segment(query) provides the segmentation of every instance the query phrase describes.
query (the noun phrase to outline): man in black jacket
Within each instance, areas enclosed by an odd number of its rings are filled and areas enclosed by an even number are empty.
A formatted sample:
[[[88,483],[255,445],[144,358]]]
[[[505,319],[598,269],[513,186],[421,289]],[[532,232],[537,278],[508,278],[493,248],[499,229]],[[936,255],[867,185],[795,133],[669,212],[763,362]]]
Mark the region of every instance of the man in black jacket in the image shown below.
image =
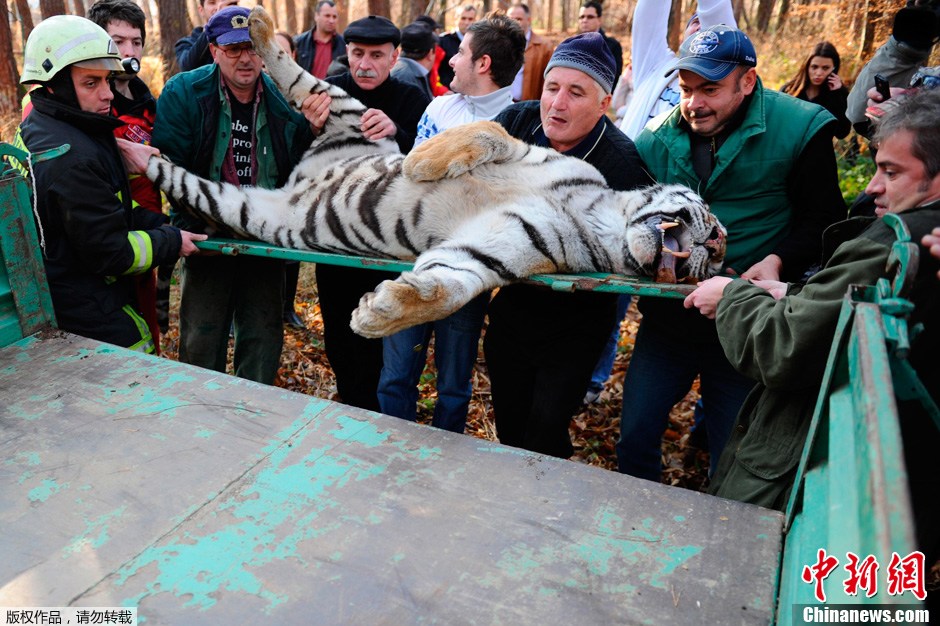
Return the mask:
[[[443,49],[445,54],[438,66],[438,74],[441,84],[448,89],[454,77],[454,71],[450,64],[450,60],[457,52],[467,30],[477,20],[477,12],[475,6],[471,4],[467,4],[459,9],[457,13],[458,23],[454,31],[443,35],[439,39],[438,45]]]
[[[202,26],[196,26],[189,36],[179,39],[175,45],[175,52],[180,71],[189,71],[196,68],[213,63],[212,55],[209,49],[209,40],[205,30]],[[238,5],[238,0],[199,0],[198,13],[206,24],[217,11],[230,6]]]
[[[326,78],[331,62],[345,53],[345,40],[337,31],[338,14],[335,4],[332,0],[321,0],[317,3],[314,20],[315,24],[314,28],[301,34],[294,38],[297,62],[302,68],[320,79]]]
[[[568,431],[569,420],[581,401],[595,365],[615,320],[617,295],[582,292],[562,293],[540,286],[512,285],[501,288],[491,303],[484,350],[491,381],[492,396],[498,437],[502,443],[568,459],[574,453]],[[510,134],[531,144],[551,147],[567,155],[583,159],[598,168],[613,190],[630,190],[652,184],[633,143],[605,116],[616,75],[616,64],[601,34],[588,32],[565,40],[555,50],[547,66],[541,101],[522,102],[507,108],[496,119]]]
[[[431,99],[414,86],[389,75],[399,56],[400,31],[390,20],[376,15],[351,22],[344,33],[350,66],[350,72],[327,79],[368,107],[361,120],[361,129],[365,137],[374,140],[393,136],[401,151],[406,154],[414,145],[418,121]],[[317,264],[316,273],[319,300],[324,324],[325,349],[336,378],[339,395],[344,403],[366,409],[378,411],[377,387],[383,362],[382,339],[367,339],[353,333],[349,326],[351,314],[364,294],[374,290],[382,280],[393,279],[396,275],[372,270]]]
[[[602,4],[594,0],[588,0],[582,4],[579,12],[578,21],[578,28],[580,33],[597,32],[602,35],[615,60],[617,76],[614,82],[615,87],[622,72],[623,64],[623,56],[622,47],[618,40],[605,34],[603,30],[601,20],[603,13]]]
[[[89,20],[75,16],[54,16],[43,21],[32,32],[25,47],[22,83],[40,85],[31,92],[32,111],[17,130],[16,143],[34,155],[67,144],[69,150],[54,159],[35,162],[33,168],[38,224],[46,271],[58,326],[66,331],[151,354],[155,348],[153,338],[136,305],[133,277],[167,261],[197,252],[194,241],[206,238],[165,224],[165,218],[132,204],[125,161],[139,174],[155,149],[124,141],[119,146],[112,132],[124,123],[110,115],[113,96],[108,77],[122,70],[121,59],[109,34]]]

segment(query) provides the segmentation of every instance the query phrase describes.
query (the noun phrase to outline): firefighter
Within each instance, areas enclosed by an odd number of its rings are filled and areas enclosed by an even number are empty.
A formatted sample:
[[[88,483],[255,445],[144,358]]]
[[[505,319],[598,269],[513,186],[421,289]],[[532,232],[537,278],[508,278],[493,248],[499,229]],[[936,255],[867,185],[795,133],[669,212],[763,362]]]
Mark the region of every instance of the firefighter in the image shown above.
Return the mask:
[[[112,75],[123,70],[117,47],[106,31],[86,18],[64,15],[47,18],[32,31],[25,46],[21,83],[38,85],[31,93],[32,112],[18,127],[15,144],[35,155],[67,144],[65,153],[52,159],[36,160],[32,167],[36,219],[48,282],[59,328],[76,334],[151,354],[155,343],[136,303],[133,277],[165,262],[197,252],[194,242],[207,238],[168,225],[165,218],[132,203],[127,174],[142,173],[150,156],[159,153],[151,147],[116,139],[112,131],[124,123],[110,114],[113,96],[109,82]]]

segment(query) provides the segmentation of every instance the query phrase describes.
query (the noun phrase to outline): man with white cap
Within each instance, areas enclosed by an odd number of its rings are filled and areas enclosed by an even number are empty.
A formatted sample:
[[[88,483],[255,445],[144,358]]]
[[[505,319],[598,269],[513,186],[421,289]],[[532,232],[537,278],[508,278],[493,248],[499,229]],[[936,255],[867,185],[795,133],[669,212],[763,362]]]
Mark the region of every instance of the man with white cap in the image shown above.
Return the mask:
[[[682,43],[675,69],[679,70],[680,106],[650,122],[636,139],[637,148],[654,178],[661,183],[677,183],[695,189],[728,230],[725,270],[748,279],[797,279],[820,258],[823,228],[845,216],[828,126],[836,120],[821,107],[763,88],[756,71],[757,55],[747,35],[732,26],[719,25],[702,30]],[[706,425],[713,469],[730,435],[735,418],[754,382],[735,371],[723,354],[713,322],[684,309],[679,301],[648,297],[640,302],[643,318],[625,380],[621,440],[617,443],[619,471],[651,480],[660,480],[661,439],[671,408],[687,394],[696,376],[700,376],[700,390],[707,414]]]
[[[32,32],[25,45],[22,83],[40,85],[31,92],[32,111],[19,127],[14,143],[35,155],[64,145],[67,151],[52,160],[35,160],[32,167],[38,223],[45,267],[58,327],[80,335],[148,353],[155,352],[153,337],[136,304],[134,276],[147,272],[159,264],[197,252],[193,241],[206,238],[165,224],[165,218],[133,204],[122,152],[128,158],[127,165],[136,174],[154,149],[124,141],[120,149],[112,132],[124,123],[110,114],[113,95],[108,78],[123,70],[118,50],[109,34],[90,20],[75,16],[53,16],[41,22]]]
[[[574,450],[568,432],[569,420],[577,408],[614,321],[617,295],[585,292],[563,293],[544,287],[517,284],[501,288],[490,304],[489,324],[483,345],[490,377],[497,434],[502,443],[567,459]],[[634,145],[606,116],[616,75],[616,63],[603,37],[597,32],[579,34],[560,43],[547,63],[541,100],[518,103],[505,109],[495,120],[503,125],[511,135],[531,144],[550,147],[596,166],[613,190],[630,190],[652,184]]]

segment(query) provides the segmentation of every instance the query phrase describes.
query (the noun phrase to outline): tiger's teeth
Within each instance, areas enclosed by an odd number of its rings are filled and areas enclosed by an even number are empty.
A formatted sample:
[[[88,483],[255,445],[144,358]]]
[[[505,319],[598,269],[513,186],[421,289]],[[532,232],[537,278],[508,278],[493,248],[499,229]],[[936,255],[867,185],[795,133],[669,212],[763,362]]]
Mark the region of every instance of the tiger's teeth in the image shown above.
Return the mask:
[[[674,251],[664,246],[661,250],[662,254],[668,254],[680,258],[687,258],[691,255],[691,251]]]
[[[679,222],[663,222],[659,224],[658,223],[657,228],[662,231],[665,231],[673,227],[679,226]]]

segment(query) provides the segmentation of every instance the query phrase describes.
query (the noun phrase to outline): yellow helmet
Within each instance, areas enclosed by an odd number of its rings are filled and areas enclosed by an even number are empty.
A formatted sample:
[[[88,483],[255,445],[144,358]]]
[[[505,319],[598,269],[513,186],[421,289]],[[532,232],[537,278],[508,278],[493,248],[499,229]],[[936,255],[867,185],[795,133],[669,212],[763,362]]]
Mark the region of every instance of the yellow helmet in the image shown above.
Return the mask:
[[[34,28],[26,43],[24,51],[24,67],[20,82],[24,84],[46,82],[62,69],[71,65],[93,69],[102,69],[118,72],[122,71],[121,58],[116,45],[106,31],[92,21],[81,17],[68,15],[60,15],[47,18]]]

